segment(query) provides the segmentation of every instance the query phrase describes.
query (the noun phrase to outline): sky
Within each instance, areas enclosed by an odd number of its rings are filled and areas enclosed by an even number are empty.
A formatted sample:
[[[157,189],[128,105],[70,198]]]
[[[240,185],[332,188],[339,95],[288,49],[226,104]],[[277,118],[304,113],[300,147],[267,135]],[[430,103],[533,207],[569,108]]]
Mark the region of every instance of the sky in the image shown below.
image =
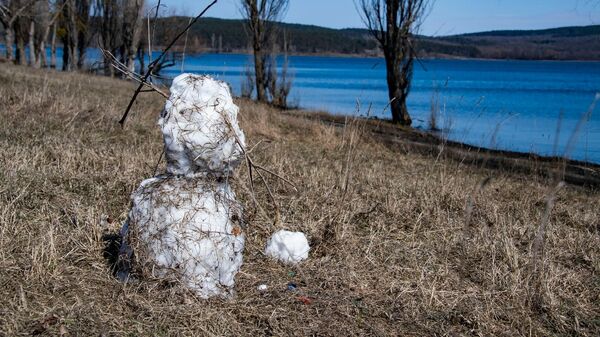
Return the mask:
[[[437,0],[431,10],[422,27],[422,34],[438,36],[492,30],[517,29],[539,29],[566,26],[600,24],[600,0]],[[283,21],[291,23],[311,24],[333,28],[351,28],[364,27],[353,0],[290,0],[290,4]],[[169,12],[191,16],[195,15],[211,1],[205,0],[162,0]],[[220,0],[205,16],[224,18],[240,18],[239,0]]]

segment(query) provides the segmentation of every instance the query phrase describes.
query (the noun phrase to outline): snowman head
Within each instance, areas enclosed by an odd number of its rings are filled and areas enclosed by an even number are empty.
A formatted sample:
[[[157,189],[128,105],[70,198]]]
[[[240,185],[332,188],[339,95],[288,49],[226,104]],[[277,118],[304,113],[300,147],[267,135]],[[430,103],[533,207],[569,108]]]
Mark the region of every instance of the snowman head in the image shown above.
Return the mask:
[[[168,173],[178,175],[212,175],[221,177],[229,175],[239,164],[243,153],[241,147],[245,146],[245,137],[238,124],[237,117],[239,109],[233,102],[229,87],[225,82],[215,80],[208,76],[183,73],[175,78],[170,89],[170,96],[166,103],[158,123],[164,136],[165,152]]]

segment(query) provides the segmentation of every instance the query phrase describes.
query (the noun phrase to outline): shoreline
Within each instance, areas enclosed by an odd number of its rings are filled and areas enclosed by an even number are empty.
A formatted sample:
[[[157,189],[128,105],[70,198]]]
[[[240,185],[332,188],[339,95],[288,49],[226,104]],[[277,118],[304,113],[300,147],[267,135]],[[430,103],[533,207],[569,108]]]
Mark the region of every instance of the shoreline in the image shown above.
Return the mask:
[[[506,172],[517,172],[527,174],[533,174],[549,178],[556,177],[569,184],[580,186],[600,187],[600,163],[589,162],[554,156],[544,156],[539,154],[488,148],[440,138],[431,132],[393,124],[389,120],[337,115],[333,115],[327,112],[301,109],[281,111],[288,115],[320,122],[325,124],[342,128],[349,119],[358,120],[369,132],[374,139],[381,142],[389,147],[406,152],[411,151],[430,156],[442,156],[463,163]]]
[[[440,54],[438,55],[430,55],[419,57],[420,60],[464,60],[487,61],[522,61],[561,62],[600,62],[600,58],[594,59],[552,59],[546,58],[536,59],[532,58],[528,59],[510,58],[490,58],[472,57],[456,56],[444,54]],[[383,55],[361,54],[329,53],[292,53],[294,52],[288,54],[288,56],[322,57],[341,58],[357,58],[374,59],[383,58]],[[204,54],[227,55],[246,55],[251,56],[252,52],[241,50],[223,51],[219,52],[214,50],[205,50],[198,52],[187,52],[187,56],[200,56]],[[181,53],[181,51],[176,51],[177,53]],[[158,50],[162,48],[157,48]]]

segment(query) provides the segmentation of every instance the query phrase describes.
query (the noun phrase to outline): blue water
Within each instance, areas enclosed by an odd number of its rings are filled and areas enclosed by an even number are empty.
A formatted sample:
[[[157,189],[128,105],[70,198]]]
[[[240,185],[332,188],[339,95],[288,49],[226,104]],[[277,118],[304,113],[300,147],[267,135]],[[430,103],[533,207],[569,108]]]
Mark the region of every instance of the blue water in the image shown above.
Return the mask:
[[[450,139],[475,145],[507,150],[538,153],[543,155],[564,154],[566,145],[575,132],[577,123],[589,109],[600,89],[600,62],[506,61],[469,60],[423,60],[415,69],[412,88],[408,101],[408,106],[415,127],[427,129],[433,99],[437,94],[440,113],[438,124],[444,136]],[[289,59],[294,82],[290,100],[305,108],[328,111],[335,114],[366,115],[389,118],[384,60],[373,58],[355,58],[294,56]],[[211,74],[230,83],[235,92],[239,94],[244,71],[250,62],[248,55],[229,55],[208,54],[185,58],[184,71]],[[577,140],[567,154],[569,158],[600,163],[600,101],[598,106],[576,134]],[[179,73],[180,65],[167,71],[170,77]],[[560,119],[560,132],[556,132]]]
[[[600,62],[509,61],[477,60],[425,60],[416,65],[408,106],[415,127],[426,129],[434,97],[438,97],[440,113],[438,123],[445,138],[480,146],[545,155],[563,155],[570,138],[575,134],[576,142],[566,154],[569,158],[600,163],[600,102],[576,134],[577,123],[589,109],[600,89]],[[304,108],[327,111],[336,114],[370,116],[390,118],[385,77],[385,66],[382,59],[304,56],[291,56],[290,61],[293,84],[290,101]],[[186,72],[207,73],[230,83],[235,93],[239,94],[246,67],[252,64],[249,55],[227,54],[203,54],[194,56],[187,55],[183,67]],[[163,75],[173,77],[180,73],[182,66],[179,64],[164,71]],[[94,63],[100,56],[96,50],[89,50],[88,59]]]

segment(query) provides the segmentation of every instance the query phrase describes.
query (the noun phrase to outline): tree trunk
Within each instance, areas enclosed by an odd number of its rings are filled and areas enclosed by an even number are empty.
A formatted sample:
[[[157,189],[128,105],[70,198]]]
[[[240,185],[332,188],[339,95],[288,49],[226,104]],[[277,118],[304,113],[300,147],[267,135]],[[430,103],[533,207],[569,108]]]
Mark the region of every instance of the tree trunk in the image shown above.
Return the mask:
[[[137,53],[140,64],[140,66],[139,73],[141,74],[145,73],[145,59],[144,48],[140,46],[138,49]]]
[[[267,102],[266,91],[266,86],[265,60],[262,51],[259,49],[255,48],[254,52],[255,74],[255,78],[257,94],[257,100],[260,102]]]
[[[63,14],[65,19],[66,33],[63,38],[63,71],[69,71],[76,70],[79,63],[77,55],[78,47],[77,13],[78,13],[75,0],[69,0],[64,3]]]
[[[6,55],[7,61],[12,62],[14,61],[14,31],[13,27],[6,27],[5,30],[5,37],[6,51]]]
[[[56,49],[57,29],[57,24],[56,22],[52,24],[52,29],[51,48],[51,54],[50,67],[52,68],[56,68],[56,59],[57,61],[56,54]]]
[[[144,1],[142,0],[132,0],[125,4],[123,28],[124,32],[123,36],[124,50],[125,55],[124,62],[130,71],[135,71],[135,60],[140,44],[141,31],[143,26],[142,24]]]
[[[83,69],[85,64],[86,52],[86,48],[84,42],[81,40],[80,39],[77,45],[78,54],[77,63],[77,69]]]
[[[410,126],[412,123],[406,104],[406,100],[408,93],[408,85],[409,81],[405,78],[405,74],[401,70],[400,65],[400,61],[388,53],[385,53],[386,68],[387,74],[388,94],[392,116],[392,122],[403,125]]]
[[[69,71],[70,69],[70,63],[69,56],[70,54],[67,49],[69,49],[68,48],[65,42],[64,44],[63,42],[62,64],[62,71]],[[65,41],[66,43],[66,38]]]
[[[16,42],[17,47],[16,54],[16,60],[17,64],[22,65],[26,65],[27,63],[25,49],[25,41],[22,33],[21,32],[17,32],[16,37]]]
[[[45,48],[45,41],[43,40],[41,41],[40,41],[38,49],[39,50],[38,59],[39,67],[42,68],[40,67],[46,68],[47,66],[47,57]]]
[[[39,68],[39,63],[37,62],[35,42],[35,23],[33,19],[30,23],[29,32],[29,65],[36,68]]]
[[[77,0],[74,5],[74,17],[76,21],[73,27],[76,33],[73,39],[73,47],[77,52],[77,68],[82,70],[85,64],[86,52],[88,44],[88,32],[90,24],[89,14],[90,10],[90,0]]]

